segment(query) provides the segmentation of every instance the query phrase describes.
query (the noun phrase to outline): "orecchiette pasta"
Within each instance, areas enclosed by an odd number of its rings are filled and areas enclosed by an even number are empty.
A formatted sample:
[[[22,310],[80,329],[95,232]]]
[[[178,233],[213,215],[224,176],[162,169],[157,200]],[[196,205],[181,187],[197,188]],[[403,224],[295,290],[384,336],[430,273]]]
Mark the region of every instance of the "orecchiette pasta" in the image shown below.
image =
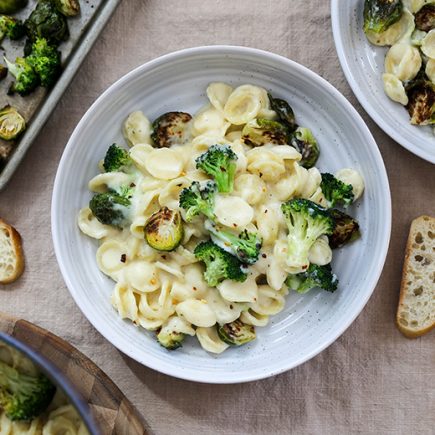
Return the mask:
[[[384,73],[382,77],[384,85],[384,90],[388,97],[394,101],[398,102],[403,105],[408,105],[408,97],[405,90],[404,86],[402,82],[398,77],[393,74],[388,73]]]
[[[288,275],[306,272],[307,264],[289,261],[289,227],[282,210],[283,203],[296,198],[303,198],[323,206],[327,204],[322,188],[322,175],[316,167],[306,168],[301,165],[301,154],[291,145],[269,143],[255,147],[244,141],[241,131],[246,123],[258,117],[279,122],[278,114],[271,109],[267,90],[253,85],[244,85],[234,88],[223,83],[211,83],[207,89],[209,104],[201,109],[186,125],[187,133],[178,124],[174,127],[177,135],[190,138],[185,141],[175,139],[170,147],[152,147],[148,122],[140,111],[129,116],[124,126],[124,133],[129,142],[131,163],[125,172],[106,172],[94,177],[88,185],[93,192],[128,192],[127,224],[120,226],[103,225],[88,207],[79,212],[79,227],[84,234],[99,240],[100,244],[96,254],[98,268],[116,282],[110,301],[120,316],[143,328],[156,331],[159,342],[166,347],[161,337],[180,336],[195,336],[204,349],[213,353],[222,353],[229,346],[219,337],[220,326],[240,321],[247,325],[265,326],[271,316],[284,309]],[[162,217],[165,210],[171,218],[177,215],[183,227],[177,243],[166,250],[158,250],[145,235],[157,229],[156,216]],[[331,263],[332,254],[327,236],[315,239],[308,254],[310,264],[322,267]],[[365,188],[362,177],[353,169],[343,169],[336,174],[337,178],[353,186],[355,198],[359,197]],[[206,245],[215,248],[209,261],[220,261],[213,271],[223,276],[214,282],[207,278],[208,259],[197,253]],[[223,188],[213,171],[222,170],[222,179],[234,173],[233,190]],[[209,168],[204,166],[203,156],[211,150],[221,153],[215,162],[208,162]],[[257,251],[254,258],[249,257],[240,247],[244,243]],[[410,68],[391,61],[396,74],[401,67],[402,74]],[[191,210],[180,200],[181,196],[195,203]],[[231,166],[225,167],[225,158],[231,159]],[[219,240],[219,231],[225,234],[226,239]],[[198,200],[191,197],[192,192],[197,192]]]
[[[408,81],[413,79],[417,74],[421,67],[422,62],[420,54],[418,49],[407,43],[399,43],[392,46],[387,53],[385,60],[385,70],[386,72],[395,76],[402,81]]]

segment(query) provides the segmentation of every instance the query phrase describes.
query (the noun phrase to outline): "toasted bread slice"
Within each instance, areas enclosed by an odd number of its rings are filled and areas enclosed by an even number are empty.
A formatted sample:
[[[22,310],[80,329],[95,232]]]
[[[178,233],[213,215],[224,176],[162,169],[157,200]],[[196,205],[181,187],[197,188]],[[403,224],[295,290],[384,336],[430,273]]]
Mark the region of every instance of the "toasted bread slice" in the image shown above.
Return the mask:
[[[24,259],[21,241],[21,237],[17,231],[11,226],[1,219],[0,220],[0,284],[5,284],[12,283],[20,277],[24,269]]]
[[[403,269],[400,296],[396,319],[399,330],[406,336],[410,338],[418,337],[426,333],[435,327],[435,217],[421,216],[412,222],[407,244]]]

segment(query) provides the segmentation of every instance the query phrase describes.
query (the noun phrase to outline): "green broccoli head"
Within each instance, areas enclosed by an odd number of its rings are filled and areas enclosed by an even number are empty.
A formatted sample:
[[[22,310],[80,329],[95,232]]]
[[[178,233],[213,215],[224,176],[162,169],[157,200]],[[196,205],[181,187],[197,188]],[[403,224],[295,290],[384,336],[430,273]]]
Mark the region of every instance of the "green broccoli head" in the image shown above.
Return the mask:
[[[305,271],[294,275],[290,274],[286,280],[286,285],[299,293],[305,293],[314,288],[320,288],[329,292],[334,292],[337,288],[339,282],[336,275],[332,271],[330,264],[321,266],[313,264],[310,264],[309,268]]]
[[[207,283],[212,287],[216,287],[221,282],[226,279],[230,279],[235,281],[242,282],[246,280],[247,274],[241,270],[242,263],[234,256],[224,250],[211,241],[199,243],[194,251],[195,257],[205,263],[206,269],[204,273],[204,277]]]
[[[211,181],[201,184],[195,180],[188,188],[184,188],[180,193],[179,202],[180,207],[185,210],[185,220],[190,223],[196,215],[203,214],[211,219],[215,219],[214,210],[213,212],[217,189],[216,182]]]
[[[401,18],[403,10],[403,4],[402,0],[365,0],[364,7],[364,31],[366,32],[382,33]]]
[[[128,151],[120,147],[113,143],[108,149],[105,156],[103,165],[105,172],[121,172],[127,169],[133,164]]]
[[[213,177],[216,182],[217,186],[219,192],[226,193],[232,192],[236,168],[237,155],[232,150],[229,146],[223,145],[212,145],[207,151],[196,159],[196,168],[202,170],[210,176]]]
[[[55,46],[50,46],[45,38],[37,38],[35,42],[32,45],[32,49],[31,53],[27,58],[28,63],[31,65],[38,75],[42,86],[46,87],[50,87],[55,83],[61,72],[61,54]]]
[[[315,203],[309,200],[300,198],[296,198],[283,203],[281,207],[288,229],[288,253],[287,261],[290,266],[304,270],[308,268],[309,264],[308,256],[309,251],[316,240],[322,235],[328,235],[332,234],[334,226],[334,222],[327,210]]]
[[[94,195],[89,204],[89,207],[96,218],[100,222],[107,225],[111,225],[119,228],[125,226],[130,222],[129,213],[129,208],[131,204],[130,197],[131,199],[131,191],[129,188],[125,188],[119,193],[112,191],[104,193],[98,193]]]
[[[255,233],[251,233],[246,230],[242,231],[240,234],[236,234],[229,231],[226,231],[216,225],[210,221],[205,221],[205,228],[210,232],[213,242],[219,245],[223,249],[231,252],[244,264],[254,264],[258,259],[262,245],[262,239]]]
[[[328,207],[333,207],[341,203],[344,207],[348,207],[354,201],[353,185],[344,183],[333,175],[329,173],[322,173],[322,180],[320,185],[323,193],[327,201]]]
[[[7,65],[9,72],[14,76],[16,80],[11,87],[10,90],[11,93],[17,92],[21,95],[26,95],[33,91],[37,87],[39,83],[39,78],[36,72],[27,60],[26,58],[17,58],[14,64],[10,62],[4,56],[4,59]]]
[[[7,416],[12,420],[30,420],[41,414],[48,406],[53,398],[56,388],[45,375],[32,376],[20,373],[14,368],[1,361],[0,362],[0,408],[3,408]]]
[[[17,12],[26,6],[28,2],[28,0],[0,0],[0,13],[5,14],[13,14]]]
[[[15,18],[5,15],[0,15],[0,42],[6,36],[12,40],[16,40],[19,39],[25,35],[26,31],[24,24],[19,20]]]

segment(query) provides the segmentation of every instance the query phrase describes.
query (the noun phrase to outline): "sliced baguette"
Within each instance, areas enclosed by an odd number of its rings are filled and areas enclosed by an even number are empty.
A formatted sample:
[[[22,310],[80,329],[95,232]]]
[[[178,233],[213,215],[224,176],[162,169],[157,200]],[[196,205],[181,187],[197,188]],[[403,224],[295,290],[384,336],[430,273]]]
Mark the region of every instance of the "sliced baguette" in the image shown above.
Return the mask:
[[[22,275],[24,268],[24,259],[21,241],[21,237],[17,231],[11,226],[1,219],[0,220],[0,284],[7,284],[15,281]]]
[[[421,216],[412,222],[410,230],[406,250],[402,278],[399,302],[396,319],[397,325],[400,331],[409,338],[416,338],[428,332],[435,327],[435,217]]]

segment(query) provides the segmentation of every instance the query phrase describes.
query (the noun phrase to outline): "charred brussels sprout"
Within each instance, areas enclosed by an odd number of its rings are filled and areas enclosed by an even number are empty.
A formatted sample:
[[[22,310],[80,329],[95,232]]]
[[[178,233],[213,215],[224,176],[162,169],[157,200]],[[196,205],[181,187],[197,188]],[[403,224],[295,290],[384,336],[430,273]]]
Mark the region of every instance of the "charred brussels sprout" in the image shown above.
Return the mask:
[[[300,165],[308,169],[314,166],[319,157],[320,151],[319,147],[316,140],[313,135],[310,129],[302,127],[298,127],[292,135],[290,143],[302,156],[300,163]]]
[[[166,207],[164,207],[152,215],[148,220],[145,226],[144,231],[145,238],[148,244],[154,249],[161,251],[172,251],[177,248],[180,244],[184,234],[184,231],[181,216],[178,211],[172,210]]]
[[[297,127],[293,110],[286,100],[275,98],[268,94],[271,109],[276,112],[278,117],[281,122],[285,124],[290,132],[293,132]]]
[[[12,40],[16,40],[19,39],[25,35],[26,31],[25,27],[21,21],[17,19],[4,15],[0,15],[0,43],[5,36],[6,36]]]
[[[427,125],[435,123],[435,85],[428,80],[420,78],[409,83],[406,87],[406,91],[409,101],[406,107],[411,118],[411,124],[418,125]]]
[[[247,145],[256,146],[260,146],[266,144],[276,144],[280,145],[289,143],[289,135],[288,130],[282,123],[266,119],[254,119],[247,123],[242,130],[242,139]]]
[[[359,225],[357,221],[353,218],[345,213],[340,211],[336,209],[332,209],[328,211],[334,222],[334,229],[332,233],[329,237],[329,244],[332,249],[338,248],[359,238],[361,234],[359,229]]]
[[[18,11],[26,6],[28,2],[28,0],[0,0],[0,13],[3,14],[12,14]]]
[[[5,65],[0,64],[0,81],[6,78],[7,76],[8,71],[7,67],[3,66]]]
[[[9,92],[12,93],[17,92],[21,95],[26,95],[33,91],[37,87],[39,83],[39,78],[37,74],[26,58],[16,58],[15,64],[10,62],[5,58],[4,58],[8,68],[9,72],[16,78],[15,82],[11,86]]]
[[[51,0],[40,0],[35,8],[25,23],[27,34],[31,41],[34,41],[38,38],[45,38],[51,44],[57,45],[63,41],[67,40],[69,36],[69,31],[66,19],[55,7]]]
[[[363,28],[366,33],[369,32],[382,33],[401,18],[403,10],[403,5],[402,0],[365,0],[364,9],[364,24]]]
[[[54,0],[54,2],[59,12],[68,17],[77,16],[80,12],[80,5],[78,0]]]
[[[255,328],[251,325],[244,324],[241,320],[238,319],[233,322],[219,326],[218,327],[218,334],[222,341],[230,345],[236,346],[240,346],[254,340],[256,337]]]
[[[169,147],[174,144],[182,144],[188,139],[190,126],[190,122],[193,118],[190,114],[182,112],[169,112],[162,115],[155,120],[152,125],[152,130],[151,139],[156,147]]]
[[[121,194],[112,191],[104,193],[99,193],[94,196],[89,203],[89,207],[97,220],[103,224],[110,225],[120,228],[128,224],[129,222],[129,208],[131,204],[131,195],[127,189],[124,190],[126,191]]]
[[[55,83],[61,72],[61,54],[55,46],[50,46],[45,38],[37,38],[33,44],[31,54],[26,58],[28,62],[33,68],[39,77],[42,86],[46,87],[50,87]]]
[[[428,32],[435,28],[435,3],[430,3],[423,6],[415,15],[415,20],[416,28],[422,31]]]
[[[162,328],[157,335],[157,339],[160,345],[165,348],[169,350],[175,350],[182,346],[182,342],[183,342],[185,338],[185,334],[175,331],[169,331]]]
[[[6,140],[12,140],[17,137],[25,130],[26,126],[24,118],[20,115],[16,109],[8,105],[0,110],[0,138]]]

